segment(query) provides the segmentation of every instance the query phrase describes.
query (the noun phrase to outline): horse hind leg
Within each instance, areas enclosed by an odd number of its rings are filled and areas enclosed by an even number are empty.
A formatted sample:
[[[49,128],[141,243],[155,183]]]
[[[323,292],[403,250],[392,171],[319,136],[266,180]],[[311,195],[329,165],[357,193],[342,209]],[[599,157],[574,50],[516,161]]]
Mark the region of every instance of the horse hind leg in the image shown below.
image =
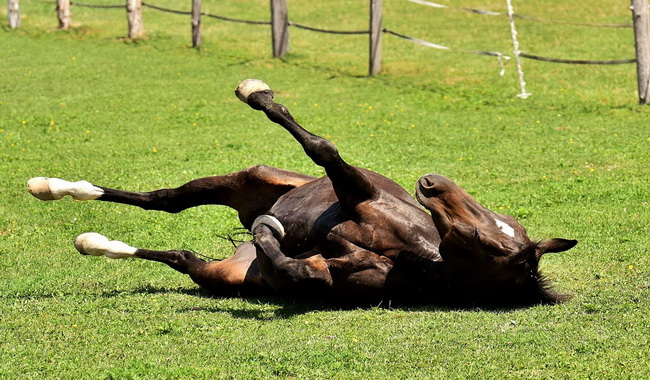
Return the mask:
[[[163,263],[183,274],[188,274],[195,283],[211,293],[217,295],[237,295],[243,293],[257,294],[264,293],[268,288],[262,278],[257,265],[255,247],[251,242],[244,243],[237,248],[234,255],[222,261],[207,262],[189,251],[177,250],[160,251],[136,248],[120,241],[112,241],[100,234],[91,232],[79,235],[74,242],[75,247],[82,255],[99,256],[105,256],[111,259],[139,258]]]
[[[314,177],[262,165],[258,165],[227,175],[207,177],[193,180],[177,188],[161,189],[148,192],[133,192],[97,186],[85,181],[71,182],[56,178],[37,177],[29,180],[27,184],[28,190],[36,198],[47,201],[60,199],[68,195],[77,200],[95,200],[128,204],[146,209],[176,213],[191,207],[209,204],[224,205],[235,209],[239,214],[240,220],[245,227],[250,227],[254,219],[268,210],[280,196],[291,190],[315,179]]]
[[[133,247],[123,242],[109,239],[101,234],[90,232],[79,235],[74,241],[74,245],[78,252],[83,255],[96,256],[105,256],[111,259],[117,259],[136,258],[147,259],[162,262],[168,265],[181,273],[188,274],[190,266],[206,262],[187,251],[154,251]]]

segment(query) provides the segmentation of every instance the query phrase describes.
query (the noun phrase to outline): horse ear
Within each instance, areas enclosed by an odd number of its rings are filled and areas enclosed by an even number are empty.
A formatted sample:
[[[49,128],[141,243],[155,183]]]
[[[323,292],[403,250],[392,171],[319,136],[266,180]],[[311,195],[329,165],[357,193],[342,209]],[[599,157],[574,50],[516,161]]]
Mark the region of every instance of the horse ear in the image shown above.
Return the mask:
[[[557,238],[551,239],[542,241],[537,245],[535,253],[538,260],[540,259],[542,255],[546,253],[561,252],[566,251],[574,247],[578,242],[577,240],[572,240]]]

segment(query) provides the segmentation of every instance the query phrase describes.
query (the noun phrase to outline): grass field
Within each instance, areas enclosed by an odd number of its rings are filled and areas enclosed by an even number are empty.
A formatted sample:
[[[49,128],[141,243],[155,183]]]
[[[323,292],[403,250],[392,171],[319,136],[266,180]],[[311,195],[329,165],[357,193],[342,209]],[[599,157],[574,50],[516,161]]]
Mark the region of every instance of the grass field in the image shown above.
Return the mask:
[[[384,73],[367,78],[367,42],[364,36],[330,36],[291,28],[291,52],[284,60],[272,59],[268,28],[204,20],[204,48],[190,49],[189,19],[144,9],[147,38],[136,43],[125,41],[126,21],[123,11],[73,8],[73,31],[57,32],[53,5],[29,0],[21,1],[22,28],[1,30],[2,69],[0,79],[0,378],[596,378],[650,378],[650,256],[649,243],[650,107],[637,105],[634,65],[579,66],[523,61],[530,98],[520,100],[515,65],[508,61],[503,78],[496,58],[430,49],[384,35]],[[231,255],[231,244],[215,236],[229,234],[239,225],[233,211],[209,205],[172,215],[99,202],[40,202],[26,193],[25,182],[33,176],[50,176],[139,191],[178,185],[198,177],[235,171],[259,163],[317,175],[322,173],[288,134],[236,99],[232,91],[242,79],[262,78],[276,90],[276,100],[286,105],[307,129],[334,140],[346,161],[384,173],[410,190],[422,174],[436,171],[453,179],[489,208],[518,217],[533,238],[565,237],[581,241],[571,252],[545,256],[541,267],[559,289],[575,296],[568,304],[508,310],[373,307],[341,310],[318,303],[300,303],[274,298],[211,298],[187,278],[160,264],[141,261],[116,261],[78,256],[71,243],[76,235],[92,230],[137,246],[154,249],[188,249],[221,258]],[[403,1],[385,1],[385,27],[415,37],[463,49],[511,51],[507,19],[429,8]],[[621,59],[635,56],[632,29],[601,29],[518,20],[522,48],[533,54],[575,59]],[[595,0],[586,8],[559,0],[515,3],[518,12],[545,18],[607,23],[630,22],[628,1]],[[313,26],[354,30],[367,27],[367,1],[327,0],[312,4],[290,4],[290,20]],[[268,19],[267,0],[204,3],[207,12],[257,20]],[[503,1],[461,2],[456,4],[504,11]],[[160,5],[187,10],[190,3],[161,0]]]

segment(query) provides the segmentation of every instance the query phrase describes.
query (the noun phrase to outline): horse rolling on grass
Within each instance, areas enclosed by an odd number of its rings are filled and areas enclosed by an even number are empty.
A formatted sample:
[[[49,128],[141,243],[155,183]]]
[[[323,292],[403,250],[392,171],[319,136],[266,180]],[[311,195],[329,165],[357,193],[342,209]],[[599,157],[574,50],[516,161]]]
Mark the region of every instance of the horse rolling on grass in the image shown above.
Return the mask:
[[[216,295],[226,296],[238,294],[255,295],[273,293],[284,296],[362,304],[369,304],[385,300],[437,304],[485,304],[507,306],[562,302],[570,297],[552,290],[537,268],[544,253],[565,251],[576,245],[577,241],[557,238],[535,242],[530,240],[524,228],[513,217],[489,211],[448,178],[435,174],[428,174],[417,180],[414,198],[395,182],[377,173],[350,165],[343,160],[331,142],[307,131],[298,124],[284,106],[273,101],[273,91],[262,81],[249,79],[241,83],[235,91],[238,98],[285,129],[297,140],[314,163],[324,168],[326,176],[318,178],[266,166],[255,166],[230,174],[197,179],[177,188],[138,193],[97,186],[85,181],[70,182],[55,178],[36,177],[28,181],[28,192],[42,200],[57,200],[67,195],[77,200],[98,200],[133,205],[149,210],[158,210],[174,213],[199,205],[214,204],[229,206],[237,211],[241,222],[253,235],[253,241],[239,244],[233,256],[221,261],[207,262],[188,251],[177,250],[161,251],[137,248],[119,241],[112,241],[98,233],[83,233],[75,239],[74,245],[81,254],[107,257],[112,259],[137,258],[161,262],[191,277],[194,282]]]

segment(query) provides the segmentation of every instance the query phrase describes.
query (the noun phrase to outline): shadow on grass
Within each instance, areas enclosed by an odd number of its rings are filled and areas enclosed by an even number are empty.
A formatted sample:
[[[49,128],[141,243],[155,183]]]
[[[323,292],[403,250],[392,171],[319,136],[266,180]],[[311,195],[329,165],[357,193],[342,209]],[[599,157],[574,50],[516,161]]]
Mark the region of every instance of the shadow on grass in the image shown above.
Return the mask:
[[[168,294],[172,293],[207,299],[215,300],[214,305],[207,306],[185,307],[177,310],[182,313],[193,312],[226,313],[235,318],[261,320],[286,319],[312,312],[348,311],[357,310],[376,310],[416,312],[490,312],[497,313],[526,308],[532,306],[505,306],[466,304],[468,305],[445,305],[408,302],[379,301],[372,303],[353,303],[327,299],[319,300],[300,298],[289,298],[273,294],[257,295],[214,295],[201,288],[171,288],[146,286],[130,291],[113,291],[105,293],[101,296],[111,297],[128,294]],[[242,302],[222,302],[220,301],[237,300]]]
[[[21,299],[25,300],[67,298],[95,296],[99,298],[127,298],[131,296],[146,295],[163,295],[177,294],[204,299],[210,299],[216,301],[210,305],[198,305],[194,307],[184,307],[176,310],[180,313],[202,312],[213,313],[226,313],[237,319],[265,320],[286,319],[312,312],[342,312],[356,310],[372,310],[418,312],[491,312],[496,313],[525,308],[528,306],[457,305],[445,305],[409,302],[409,303],[386,301],[382,301],[363,303],[352,303],[328,299],[318,300],[302,298],[290,298],[272,294],[259,295],[214,295],[199,287],[157,287],[146,285],[138,288],[127,290],[116,289],[94,294],[65,292],[18,294],[1,296],[0,299]]]

